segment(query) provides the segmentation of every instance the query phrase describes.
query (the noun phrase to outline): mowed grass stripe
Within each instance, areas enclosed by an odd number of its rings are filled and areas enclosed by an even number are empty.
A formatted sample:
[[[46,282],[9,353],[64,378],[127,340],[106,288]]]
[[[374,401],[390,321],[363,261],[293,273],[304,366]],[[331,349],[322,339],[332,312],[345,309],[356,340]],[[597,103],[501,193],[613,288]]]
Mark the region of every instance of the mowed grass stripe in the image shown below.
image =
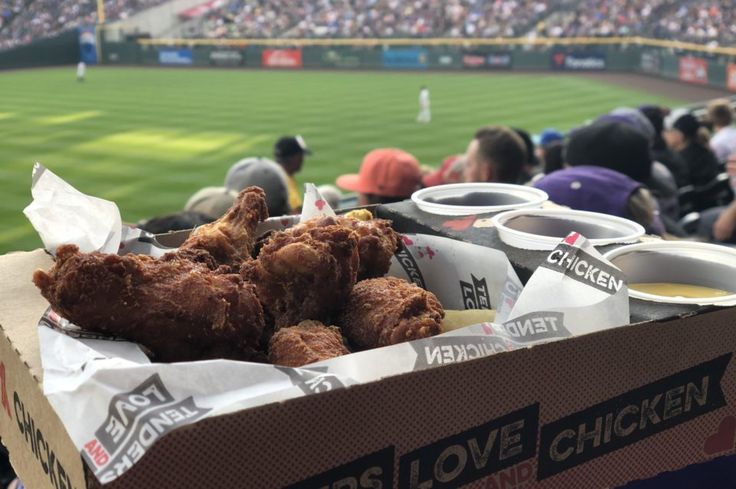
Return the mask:
[[[620,105],[635,106],[645,102],[678,105],[677,101],[570,76],[548,76],[537,74],[345,72],[299,72],[125,68],[90,68],[86,83],[75,83],[73,67],[0,73],[0,93],[7,94],[0,110],[0,127],[4,141],[0,159],[1,205],[0,252],[38,247],[40,243],[21,211],[30,200],[30,175],[33,161],[39,160],[84,192],[117,201],[124,220],[129,222],[178,210],[192,193],[204,185],[221,185],[227,168],[238,159],[251,155],[271,155],[273,141],[282,134],[302,133],[315,152],[298,178],[301,182],[332,183],[337,175],[357,171],[364,152],[379,146],[397,146],[412,152],[424,163],[437,166],[446,155],[464,151],[472,132],[483,124],[509,124],[536,132],[548,126],[568,129]],[[425,83],[432,92],[433,122],[428,125],[415,124],[418,88]]]
[[[500,112],[500,115],[513,114],[515,112],[513,108],[519,101],[524,100],[532,102],[526,94],[519,97],[509,97],[502,93],[496,92],[494,99],[500,100],[504,105],[498,105],[498,107],[506,107],[505,111]],[[177,117],[200,117],[205,106],[198,108],[185,110],[173,108],[167,112],[169,115]],[[413,100],[408,105],[405,97],[402,101],[404,105],[396,103],[391,105],[388,114],[399,114],[405,117],[407,108],[413,108]],[[459,102],[461,98],[451,103],[444,102],[445,99],[440,98],[440,102],[435,102],[435,113],[440,115],[445,107],[456,108],[463,107]],[[308,119],[315,115],[311,110],[303,109],[292,111],[291,115],[307,116]],[[590,92],[594,94],[589,97],[583,98],[578,95],[576,99],[579,104],[586,100],[600,97],[600,92]],[[146,117],[133,117],[125,119],[126,121],[140,123],[147,119]],[[98,117],[115,118],[115,112],[105,112]],[[561,100],[561,104],[569,102],[563,98],[557,97],[548,97],[552,100]],[[96,124],[98,121],[88,119],[87,124],[92,125]],[[611,97],[612,100],[626,100],[619,97]],[[243,125],[249,124],[246,116],[243,121]],[[218,124],[207,127],[221,127],[224,125]],[[346,110],[347,117],[354,113]],[[227,115],[227,110],[225,110],[219,115]],[[234,111],[235,114],[241,114],[239,109]],[[536,110],[533,106],[529,110]],[[83,126],[85,121],[80,121]],[[340,118],[339,114],[335,117]]]
[[[536,81],[530,81],[526,83],[509,83],[505,85],[500,83],[495,88],[493,92],[494,95],[503,95],[504,89],[511,92],[521,93],[523,97],[528,97],[529,93],[524,93],[524,89],[528,87],[534,87],[535,91],[531,93],[538,98],[544,95],[545,87],[550,86],[550,92],[558,90],[560,86],[566,84],[565,78],[550,78],[554,83],[544,85],[541,90]],[[105,103],[112,107],[116,106],[114,103],[110,104],[110,100],[114,101],[119,92],[109,92],[108,98],[90,98],[84,101],[91,107],[98,103]],[[294,100],[298,100],[300,96],[290,98],[288,94],[279,94],[271,99],[267,97],[262,100],[266,102],[280,102]],[[156,102],[149,106],[150,109],[157,106],[168,107],[171,101],[174,97],[167,99],[165,95],[156,97]],[[192,99],[200,102],[218,100],[214,98],[208,99],[200,93],[200,96]],[[413,106],[413,96],[415,90],[406,91],[409,95]],[[188,95],[186,91],[177,96],[177,100]],[[406,94],[396,94],[402,96],[396,100],[407,100]],[[47,100],[58,101],[55,97]],[[469,76],[462,79],[471,79],[474,77]],[[200,104],[197,108],[207,105]],[[474,93],[470,89],[467,93]],[[504,97],[500,96],[500,100],[504,100]],[[339,92],[333,95],[340,95]],[[349,95],[349,91],[344,94]],[[528,78],[532,78],[531,74]],[[352,97],[355,99],[360,97]]]

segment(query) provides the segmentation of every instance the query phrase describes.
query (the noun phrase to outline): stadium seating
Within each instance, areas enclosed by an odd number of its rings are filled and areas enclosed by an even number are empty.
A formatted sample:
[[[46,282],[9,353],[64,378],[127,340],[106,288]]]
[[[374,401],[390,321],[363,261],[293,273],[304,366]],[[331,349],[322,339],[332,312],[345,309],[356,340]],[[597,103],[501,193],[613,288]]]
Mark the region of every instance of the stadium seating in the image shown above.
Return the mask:
[[[674,40],[731,45],[736,39],[736,6],[732,0],[694,0],[690,1],[672,0],[583,0],[577,4],[577,9],[551,17],[537,27],[537,34],[554,37],[591,36],[630,36],[634,35]]]
[[[732,44],[736,39],[736,5],[730,0],[694,0],[686,2],[671,0],[461,0],[418,0],[411,2],[396,0],[202,0],[202,6],[187,10],[187,37],[226,38],[262,38],[285,37],[290,38],[445,37],[466,38],[536,35],[556,37],[585,36],[625,36],[636,35],[708,43]],[[0,49],[9,48],[83,24],[97,23],[96,1],[91,0],[0,0]],[[115,22],[167,0],[105,0],[107,22]]]
[[[671,0],[567,0],[553,2],[546,0],[457,0],[450,2],[435,0],[419,0],[414,2],[357,0],[292,1],[287,3],[282,0],[270,0],[256,3],[243,0],[229,0],[224,6],[210,11],[199,27],[191,32],[191,37],[223,38],[228,37],[425,37],[512,37],[530,34],[554,37],[589,36],[645,36],[705,43],[716,42],[727,44],[736,40],[736,7],[732,1],[695,0],[686,2]]]
[[[1,0],[0,5],[0,14],[5,20],[0,22],[0,49],[6,49],[31,42],[36,39],[50,37],[69,29],[82,25],[93,25],[97,23],[97,3],[93,0],[80,1],[76,0]],[[165,2],[167,0],[104,0],[105,10],[107,21],[114,21],[124,19],[142,10]]]
[[[510,37],[522,35],[547,14],[550,2],[546,0],[515,0],[489,1],[457,0],[450,3],[439,0],[418,0],[413,2],[357,0],[291,1],[271,0],[257,4],[243,0],[231,0],[223,6],[210,12],[198,31],[192,36],[211,37],[270,37],[274,35],[281,37],[445,37]],[[554,2],[559,6],[571,3],[567,0],[562,2]]]

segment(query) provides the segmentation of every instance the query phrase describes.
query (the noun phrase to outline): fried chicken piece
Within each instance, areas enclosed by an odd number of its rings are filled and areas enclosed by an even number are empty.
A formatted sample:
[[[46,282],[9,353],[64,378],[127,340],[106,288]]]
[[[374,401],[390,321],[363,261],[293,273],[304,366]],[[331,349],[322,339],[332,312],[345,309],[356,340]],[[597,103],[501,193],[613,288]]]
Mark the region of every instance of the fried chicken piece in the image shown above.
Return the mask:
[[[345,335],[353,345],[365,349],[380,347],[432,336],[441,333],[441,326],[444,310],[435,295],[407,281],[393,277],[387,277],[365,280],[357,283],[353,289],[346,306],[338,321]]]
[[[318,217],[297,225],[293,228],[310,228],[337,224],[352,230],[358,234],[358,246],[360,261],[358,276],[359,281],[369,278],[382,277],[389,271],[391,259],[397,248],[399,235],[391,228],[391,221],[382,219],[373,219],[363,220],[351,217],[338,216],[336,217]]]
[[[282,328],[274,334],[270,341],[269,348],[269,361],[273,364],[290,367],[299,367],[308,364],[344,355],[350,353],[343,341],[340,329],[334,326],[326,326],[319,321],[305,320],[294,326]]]
[[[139,343],[153,352],[156,360],[165,362],[188,361],[217,357],[250,360],[256,352],[264,326],[264,315],[253,285],[247,283],[237,274],[227,274],[211,270],[206,265],[174,256],[159,260],[143,255],[117,255],[98,253],[81,253],[75,245],[62,245],[57,250],[56,262],[50,271],[36,270],[32,280],[57,313],[85,330],[110,334]]]
[[[297,227],[274,233],[264,245],[255,261],[246,263],[240,273],[256,285],[258,297],[273,317],[276,329],[296,324],[305,319],[327,321],[344,304],[356,281],[359,262],[357,233],[337,224],[319,227]]]
[[[219,219],[211,223],[197,227],[179,249],[183,255],[194,250],[203,250],[209,252],[218,264],[231,264],[238,265],[251,256],[255,241],[255,231],[259,222],[269,217],[264,192],[260,187],[248,187],[239,193],[232,207]]]

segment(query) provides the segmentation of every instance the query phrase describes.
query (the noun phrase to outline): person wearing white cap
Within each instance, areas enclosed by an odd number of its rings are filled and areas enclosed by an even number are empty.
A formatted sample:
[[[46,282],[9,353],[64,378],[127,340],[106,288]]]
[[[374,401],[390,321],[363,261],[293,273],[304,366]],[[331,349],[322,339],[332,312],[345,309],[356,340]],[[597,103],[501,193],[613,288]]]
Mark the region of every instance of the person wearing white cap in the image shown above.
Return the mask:
[[[238,192],[250,186],[257,186],[263,189],[265,193],[269,216],[279,216],[289,214],[292,209],[289,203],[289,192],[288,175],[280,165],[269,159],[261,157],[251,157],[240,160],[230,167],[225,178],[225,187],[231,191]]]

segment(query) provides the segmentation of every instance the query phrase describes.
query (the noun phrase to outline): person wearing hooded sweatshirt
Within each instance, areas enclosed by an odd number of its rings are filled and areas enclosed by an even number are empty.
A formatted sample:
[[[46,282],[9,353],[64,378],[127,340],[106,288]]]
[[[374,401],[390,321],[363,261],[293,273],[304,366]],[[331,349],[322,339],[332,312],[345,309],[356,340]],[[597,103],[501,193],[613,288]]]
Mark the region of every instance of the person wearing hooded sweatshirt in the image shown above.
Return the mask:
[[[666,216],[665,224],[668,231],[677,235],[682,234],[682,230],[676,225],[680,213],[678,195],[678,187],[675,179],[667,166],[653,158],[654,154],[652,150],[657,135],[655,127],[643,113],[634,108],[621,107],[614,110],[598,119],[598,122],[620,122],[636,130],[646,138],[649,143],[649,148],[652,162],[650,176],[645,180],[638,180],[649,188],[657,201],[663,220]]]
[[[669,169],[675,180],[677,187],[680,188],[692,184],[689,169],[683,158],[676,152],[669,148],[663,136],[665,111],[660,107],[651,105],[647,106],[643,106],[639,109],[650,122],[654,129],[654,138],[652,142],[652,155],[655,161],[659,161]]]

